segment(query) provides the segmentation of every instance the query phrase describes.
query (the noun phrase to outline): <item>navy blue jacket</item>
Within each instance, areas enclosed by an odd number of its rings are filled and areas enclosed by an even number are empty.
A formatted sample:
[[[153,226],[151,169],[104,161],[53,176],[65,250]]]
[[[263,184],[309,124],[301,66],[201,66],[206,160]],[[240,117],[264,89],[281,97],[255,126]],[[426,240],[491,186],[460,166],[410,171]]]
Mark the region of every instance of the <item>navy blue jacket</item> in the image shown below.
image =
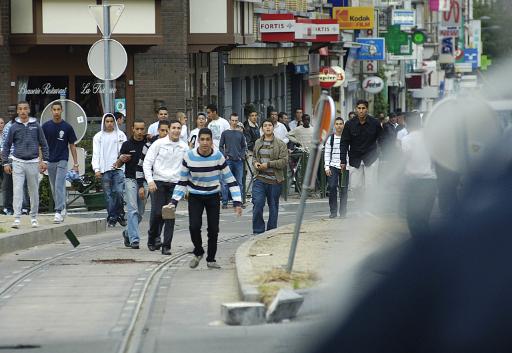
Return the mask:
[[[11,146],[14,145],[13,157],[23,160],[31,160],[39,157],[39,147],[41,147],[43,157],[43,161],[48,161],[49,157],[49,149],[43,130],[35,118],[30,117],[27,125],[25,126],[18,117],[9,130],[8,136],[4,142],[2,153],[2,160],[4,165],[9,164],[8,159]]]

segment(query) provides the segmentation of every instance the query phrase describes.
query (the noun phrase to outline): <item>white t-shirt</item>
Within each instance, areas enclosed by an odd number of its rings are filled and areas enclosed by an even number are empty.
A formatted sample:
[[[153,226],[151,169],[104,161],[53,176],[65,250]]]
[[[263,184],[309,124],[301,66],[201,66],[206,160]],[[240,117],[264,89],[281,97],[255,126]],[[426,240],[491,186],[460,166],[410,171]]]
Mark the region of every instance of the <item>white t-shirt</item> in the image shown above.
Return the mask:
[[[156,135],[158,135],[158,129],[159,121],[156,121],[149,126],[148,131],[147,133],[153,136]]]
[[[190,145],[190,142],[194,141],[193,149],[199,146],[199,142],[198,135],[200,129],[198,128],[196,128],[192,130],[190,134],[189,141],[188,141]]]
[[[435,179],[436,176],[433,164],[425,142],[423,132],[421,131],[413,131],[402,138],[401,145],[404,156],[405,166],[405,175],[412,177],[423,179]]]
[[[180,140],[182,141],[188,145],[188,129],[186,125],[182,125],[180,136]]]
[[[219,118],[215,120],[212,120],[208,125],[208,127],[212,132],[214,146],[218,149],[219,147],[220,140],[222,133],[230,128],[230,126],[229,122],[225,119],[221,117],[217,117]]]

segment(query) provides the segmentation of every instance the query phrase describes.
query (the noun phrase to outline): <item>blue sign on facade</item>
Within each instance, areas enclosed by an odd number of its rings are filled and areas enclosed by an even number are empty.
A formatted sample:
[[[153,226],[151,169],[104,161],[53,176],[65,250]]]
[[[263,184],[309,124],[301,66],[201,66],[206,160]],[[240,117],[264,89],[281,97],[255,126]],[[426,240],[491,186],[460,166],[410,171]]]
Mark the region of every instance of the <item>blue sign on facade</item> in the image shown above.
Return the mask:
[[[467,63],[471,63],[472,65],[472,69],[475,70],[478,68],[478,49],[474,48],[467,48],[465,49],[464,50],[464,62]]]
[[[357,60],[385,60],[385,38],[357,38],[356,42],[362,44],[361,48],[358,49],[357,54]]]
[[[301,64],[299,65],[295,65],[295,74],[308,74],[309,72],[309,65],[307,64]]]

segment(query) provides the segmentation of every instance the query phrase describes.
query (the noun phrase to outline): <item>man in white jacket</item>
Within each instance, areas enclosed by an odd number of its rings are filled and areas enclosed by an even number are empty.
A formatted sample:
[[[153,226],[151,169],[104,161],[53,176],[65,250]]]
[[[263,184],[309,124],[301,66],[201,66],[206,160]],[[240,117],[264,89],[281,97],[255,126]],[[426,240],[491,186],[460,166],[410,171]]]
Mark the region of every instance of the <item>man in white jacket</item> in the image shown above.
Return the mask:
[[[120,168],[116,168],[115,164],[117,160],[121,146],[127,140],[126,136],[118,127],[114,115],[109,112],[102,117],[101,130],[93,137],[93,146],[92,167],[98,180],[101,180],[107,206],[108,217],[107,218],[107,223],[109,227],[114,227],[118,221],[122,226],[126,226],[126,221],[124,218],[123,202],[124,180],[124,167]]]
[[[154,142],[150,147],[145,157],[143,165],[144,174],[151,194],[151,203],[152,211],[150,219],[150,227],[148,233],[148,247],[150,251],[157,250],[162,243],[161,252],[165,255],[171,255],[171,245],[173,234],[175,220],[162,220],[162,207],[170,202],[174,189],[180,178],[180,171],[184,155],[189,149],[188,144],[180,140],[182,124],[176,120],[171,120],[170,124],[168,137],[161,138]],[[160,240],[160,232],[163,226],[164,230],[164,235],[163,244]]]

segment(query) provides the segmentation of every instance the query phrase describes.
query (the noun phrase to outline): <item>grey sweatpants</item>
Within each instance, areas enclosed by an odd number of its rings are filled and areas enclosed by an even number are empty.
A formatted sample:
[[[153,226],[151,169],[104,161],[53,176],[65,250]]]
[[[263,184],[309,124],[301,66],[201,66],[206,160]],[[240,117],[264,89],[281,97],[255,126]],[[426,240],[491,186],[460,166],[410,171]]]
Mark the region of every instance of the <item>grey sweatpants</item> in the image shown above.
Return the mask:
[[[39,199],[39,162],[23,162],[13,161],[12,165],[13,181],[13,202],[14,218],[20,218],[21,216],[23,197],[23,186],[26,178],[28,187],[31,208],[30,211],[31,218],[36,218],[38,213]]]

